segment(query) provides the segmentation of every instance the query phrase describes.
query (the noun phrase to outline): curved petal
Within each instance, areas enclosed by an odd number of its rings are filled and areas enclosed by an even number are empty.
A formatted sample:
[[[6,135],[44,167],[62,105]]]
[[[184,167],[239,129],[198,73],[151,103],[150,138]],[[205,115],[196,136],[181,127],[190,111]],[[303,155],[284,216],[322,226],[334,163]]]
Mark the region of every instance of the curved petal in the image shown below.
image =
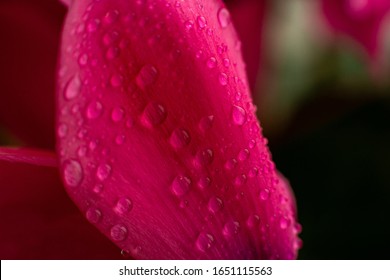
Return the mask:
[[[242,50],[244,61],[246,65],[246,71],[248,76],[249,84],[253,92],[256,86],[257,79],[261,73],[262,49],[263,31],[266,9],[268,9],[268,4],[266,0],[233,0],[231,1],[227,1],[226,4],[230,11],[235,28],[242,43]]]
[[[324,14],[330,25],[335,31],[343,33],[353,38],[364,47],[370,56],[374,58],[377,56],[379,49],[378,41],[382,22],[390,9],[390,1],[386,0],[373,0],[369,1],[365,0],[322,0],[322,6]]]
[[[69,10],[63,35],[58,89],[58,152],[61,156],[61,172],[67,191],[89,220],[122,249],[127,250],[134,258],[157,259],[210,259],[295,258],[297,253],[296,243],[295,216],[290,201],[291,197],[283,191],[254,112],[243,63],[238,49],[239,41],[230,21],[229,14],[221,1],[124,1],[75,1]]]
[[[22,149],[13,151],[9,148],[5,153],[3,147],[0,152],[0,254],[0,259],[92,259],[121,258],[120,251],[83,218],[64,191],[56,168],[50,166],[54,156],[48,152],[28,150],[25,154]]]
[[[54,84],[58,44],[62,21],[65,10],[60,4],[52,0],[31,1],[27,0],[8,0],[0,2],[0,34],[1,38],[0,51],[2,55],[0,66],[1,99],[0,104],[0,123],[5,126],[13,133],[28,145],[37,147],[54,149],[54,104],[55,88]]]

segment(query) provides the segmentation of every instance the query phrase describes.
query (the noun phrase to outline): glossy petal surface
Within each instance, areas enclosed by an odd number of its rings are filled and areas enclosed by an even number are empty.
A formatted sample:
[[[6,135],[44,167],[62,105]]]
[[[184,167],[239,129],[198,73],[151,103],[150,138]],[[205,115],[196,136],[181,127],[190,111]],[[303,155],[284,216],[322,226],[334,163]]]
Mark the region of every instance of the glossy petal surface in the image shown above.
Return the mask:
[[[69,194],[89,220],[122,249],[137,259],[212,259],[295,258],[297,253],[296,215],[292,196],[283,180],[279,180],[255,114],[239,49],[239,41],[221,1],[116,1],[73,1],[67,17],[62,42],[57,101],[58,106],[57,135],[62,177]]]

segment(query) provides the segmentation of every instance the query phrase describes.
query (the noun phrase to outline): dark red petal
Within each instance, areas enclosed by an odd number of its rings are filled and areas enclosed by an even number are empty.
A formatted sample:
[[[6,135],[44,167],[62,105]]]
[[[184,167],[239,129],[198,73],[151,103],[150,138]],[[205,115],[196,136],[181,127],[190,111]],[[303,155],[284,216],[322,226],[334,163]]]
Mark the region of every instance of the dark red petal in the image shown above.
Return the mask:
[[[242,49],[244,61],[246,65],[246,69],[250,86],[253,92],[256,86],[256,82],[261,72],[261,64],[263,37],[263,32],[265,16],[269,5],[266,0],[236,0],[234,1],[228,1],[226,4],[231,14],[233,22],[242,43]]]
[[[63,35],[58,86],[57,134],[62,176],[69,194],[89,220],[116,244],[136,258],[159,259],[210,259],[295,258],[297,254],[296,217],[292,204],[293,198],[287,187],[278,177],[255,113],[239,48],[240,44],[230,21],[229,14],[221,1],[128,1],[114,0],[110,1],[74,1],[69,10]]]
[[[54,97],[55,87],[54,83],[57,55],[61,26],[65,10],[58,1],[48,0],[33,1],[29,0],[1,0],[0,5],[0,36],[1,40],[0,49],[1,56],[0,71],[0,82],[1,86],[0,99],[0,125],[5,126],[13,133],[28,145],[37,147],[54,149]]]
[[[92,259],[121,258],[120,250],[110,242],[85,220],[63,190],[57,168],[48,166],[53,160],[53,154],[46,152],[29,150],[24,154],[22,149],[12,153],[12,149],[5,152],[8,156],[4,157],[5,149],[1,149],[0,156],[0,259]],[[39,165],[29,164],[33,162]]]

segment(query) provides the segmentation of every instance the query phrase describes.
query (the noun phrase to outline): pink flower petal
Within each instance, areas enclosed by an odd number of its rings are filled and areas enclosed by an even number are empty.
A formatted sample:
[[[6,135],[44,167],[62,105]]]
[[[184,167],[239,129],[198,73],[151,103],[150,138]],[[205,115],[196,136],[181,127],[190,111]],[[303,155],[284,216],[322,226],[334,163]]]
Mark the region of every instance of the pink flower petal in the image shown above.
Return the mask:
[[[390,8],[390,1],[386,0],[322,0],[322,5],[325,17],[326,17],[330,25],[335,31],[346,34],[354,39],[364,47],[370,56],[374,58],[377,56],[379,49],[379,38],[381,29],[381,25]]]
[[[263,31],[266,9],[267,11],[269,5],[266,0],[233,0],[226,3],[226,4],[229,9],[233,22],[242,43],[242,51],[250,86],[253,92],[256,86],[256,82],[261,72],[262,51]]]
[[[52,0],[33,1],[29,0],[1,0],[0,5],[0,35],[1,39],[0,50],[2,61],[0,65],[1,100],[0,105],[0,123],[5,126],[13,133],[28,145],[44,148],[54,149],[54,118],[55,74],[58,44],[62,21],[65,10],[60,4]]]
[[[293,198],[277,175],[255,114],[239,49],[239,41],[230,21],[226,21],[226,9],[221,1],[115,1],[75,1],[69,10],[63,35],[57,100],[58,104],[57,133],[62,175],[68,193],[91,222],[122,249],[138,259],[212,259],[295,258],[298,250],[295,212],[291,202]]]
[[[48,152],[27,150],[25,154],[22,149],[13,151],[2,148],[0,152],[0,241],[0,259],[104,259],[108,258],[121,259],[120,251],[86,221],[70,200],[64,191],[56,168],[50,166],[54,156]]]

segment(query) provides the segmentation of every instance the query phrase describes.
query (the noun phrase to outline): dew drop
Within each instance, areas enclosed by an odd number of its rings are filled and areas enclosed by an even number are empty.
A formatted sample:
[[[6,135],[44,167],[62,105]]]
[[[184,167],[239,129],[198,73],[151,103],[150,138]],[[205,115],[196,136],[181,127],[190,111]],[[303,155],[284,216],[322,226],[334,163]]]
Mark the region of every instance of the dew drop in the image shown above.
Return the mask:
[[[78,62],[80,66],[84,66],[87,65],[88,61],[88,55],[86,54],[81,54],[79,57]]]
[[[123,108],[121,107],[116,107],[112,110],[111,117],[112,121],[115,122],[119,122],[123,120],[124,118],[125,113]]]
[[[142,67],[138,74],[136,78],[136,83],[138,87],[144,90],[145,90],[147,86],[149,86],[155,82],[157,78],[158,74],[158,72],[156,68],[154,66],[150,65],[146,65]]]
[[[211,179],[210,178],[206,176],[202,176],[198,181],[198,187],[201,189],[205,189],[210,186],[211,182]]]
[[[210,234],[208,234],[203,232],[201,233],[200,233],[196,241],[196,247],[199,251],[204,252],[205,252],[211,248],[214,242],[214,237]]]
[[[119,214],[122,215],[130,211],[131,210],[133,205],[131,200],[127,198],[122,198],[120,199],[119,199],[114,208],[114,211]]]
[[[244,161],[249,158],[250,153],[248,149],[244,149],[240,151],[238,155],[238,160],[240,161]]]
[[[257,227],[260,223],[260,217],[257,215],[250,215],[247,220],[247,225],[249,228],[253,228]]]
[[[65,124],[60,124],[58,127],[57,131],[57,135],[61,138],[67,137],[66,136],[68,132],[68,126]]]
[[[86,115],[88,119],[95,119],[99,117],[102,113],[103,109],[103,105],[98,101],[93,101],[88,104],[86,112]]]
[[[102,214],[101,211],[95,208],[89,208],[86,213],[86,217],[89,222],[93,224],[95,224],[99,222],[101,218]]]
[[[178,149],[182,148],[186,146],[190,143],[191,139],[191,138],[188,132],[184,129],[178,128],[173,131],[170,137],[170,144],[171,144],[173,148]]]
[[[237,164],[237,160],[235,159],[230,159],[226,161],[224,167],[227,170],[231,170],[235,168]]]
[[[237,176],[234,181],[234,184],[237,186],[241,186],[245,184],[247,179],[245,174],[240,174],[242,175]]]
[[[90,20],[87,25],[87,31],[91,33],[96,32],[98,29],[100,24],[100,20],[96,19],[92,19],[94,20]]]
[[[204,117],[200,120],[199,125],[200,130],[204,133],[208,131],[212,126],[214,121],[214,117],[213,115],[209,115],[211,116]]]
[[[192,29],[194,24],[194,22],[190,20],[189,20],[185,22],[185,29],[188,31]]]
[[[177,176],[173,181],[171,187],[172,192],[177,196],[182,196],[188,192],[190,188],[191,184],[191,180],[188,177],[184,176]]]
[[[109,60],[113,60],[113,59],[118,57],[120,53],[120,52],[119,48],[115,47],[112,47],[108,48],[108,49],[106,53],[106,58]]]
[[[84,146],[82,146],[78,148],[77,153],[79,157],[84,157],[87,153],[87,148]]]
[[[215,57],[210,57],[207,61],[206,63],[207,67],[211,69],[216,67],[217,63],[217,61]]]
[[[237,125],[241,126],[242,125],[246,122],[246,111],[241,107],[234,105],[232,111],[232,116],[233,122]]]
[[[108,11],[104,17],[103,22],[104,20],[104,23],[109,25],[110,24],[114,23],[118,18],[119,16],[119,12],[116,10],[111,10],[113,11]]]
[[[110,165],[108,164],[100,164],[97,169],[96,174],[97,178],[101,181],[105,181],[111,174],[112,169]]]
[[[68,81],[65,87],[64,94],[65,99],[70,100],[75,98],[79,94],[81,87],[81,83],[80,79],[78,75],[75,75]]]
[[[223,207],[223,201],[219,198],[215,197],[211,197],[208,203],[208,208],[210,212],[214,214],[220,211]]]
[[[199,29],[203,29],[207,26],[207,22],[205,18],[206,17],[200,16],[197,17],[197,22]]]
[[[236,221],[228,221],[224,226],[223,230],[223,234],[227,237],[229,237],[235,235],[239,232],[240,226],[240,224]]]
[[[226,59],[223,59],[223,64],[227,69],[230,65],[230,60],[228,58],[224,58]]]
[[[269,191],[268,189],[264,189],[260,191],[260,199],[264,201],[268,199],[269,197]]]
[[[208,165],[213,161],[214,155],[212,150],[210,149],[206,149],[198,151],[195,157],[195,163],[197,167],[200,167]]]
[[[101,184],[96,184],[93,188],[93,192],[97,194],[100,194],[103,190],[104,186]]]
[[[252,139],[252,140],[249,141],[249,148],[252,149],[255,147],[256,143],[256,141]]]
[[[251,178],[253,178],[257,176],[258,174],[258,168],[254,167],[249,171],[248,176]]]
[[[118,33],[114,31],[115,32],[107,33],[103,36],[103,44],[107,46],[111,45],[112,44],[117,40],[118,40],[119,36],[119,34]]]
[[[128,232],[127,228],[123,225],[121,224],[117,224],[112,227],[110,231],[111,238],[115,241],[122,241],[126,239],[127,237]]]
[[[125,141],[125,135],[121,134],[119,135],[117,135],[115,139],[115,143],[118,145],[122,145]]]
[[[290,220],[289,219],[285,217],[281,217],[279,223],[280,228],[282,229],[286,229],[288,228],[290,224]]]
[[[118,74],[113,74],[115,75],[112,75],[110,79],[110,83],[112,87],[117,88],[121,86],[122,86],[123,81],[123,77],[122,76]]]
[[[64,162],[63,173],[63,177],[65,182],[67,186],[74,187],[75,187],[79,186],[83,178],[83,170],[80,164],[77,160],[68,160]]]
[[[226,86],[228,83],[228,76],[224,73],[220,73],[218,78],[219,82],[222,86]]]
[[[229,11],[225,8],[221,8],[218,12],[218,20],[221,27],[224,28],[228,27],[228,26],[230,23],[231,22],[230,15]]]
[[[155,126],[160,124],[163,123],[167,116],[167,113],[163,105],[154,102],[150,102],[145,108],[143,114],[143,118],[146,124],[150,126]]]

